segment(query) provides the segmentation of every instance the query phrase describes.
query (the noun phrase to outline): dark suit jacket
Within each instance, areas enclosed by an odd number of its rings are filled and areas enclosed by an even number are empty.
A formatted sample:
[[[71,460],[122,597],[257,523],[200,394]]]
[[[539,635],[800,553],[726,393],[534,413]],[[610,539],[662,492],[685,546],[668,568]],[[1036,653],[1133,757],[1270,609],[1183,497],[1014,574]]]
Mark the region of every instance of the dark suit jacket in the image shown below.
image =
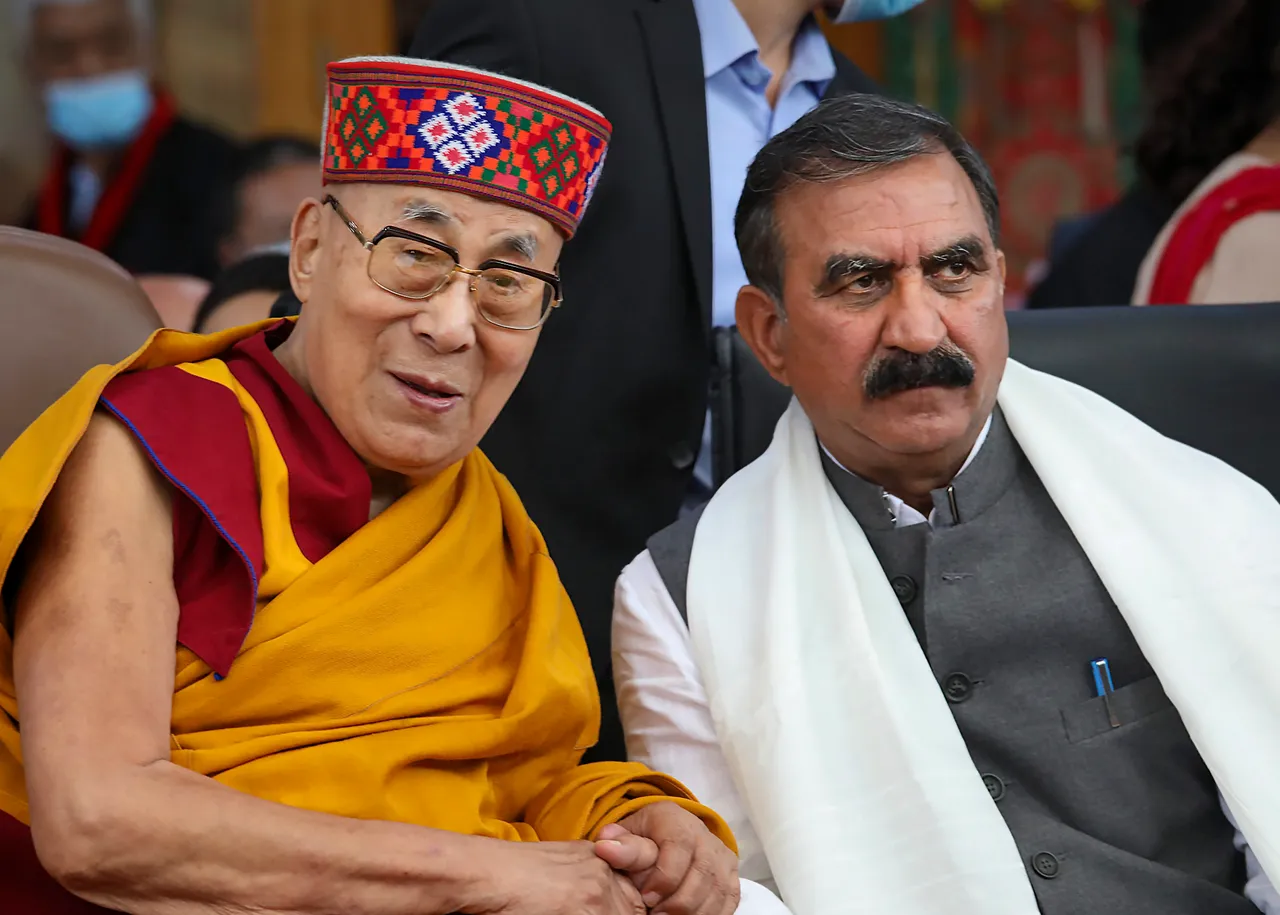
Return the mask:
[[[1081,238],[1075,241],[1051,267],[1049,274],[1029,295],[1027,305],[1029,309],[1126,305],[1131,302],[1141,264],[1160,231],[1175,212],[1175,206],[1140,182],[1097,217]]]
[[[596,106],[614,123],[614,135],[606,166],[578,237],[567,243],[563,257],[564,303],[547,324],[525,378],[482,445],[515,486],[544,534],[582,623],[600,686],[603,714],[601,741],[592,758],[622,758],[624,753],[613,695],[610,659],[610,621],[614,583],[621,569],[643,549],[646,538],[675,519],[687,489],[701,437],[709,384],[712,251],[711,207],[704,79],[697,19],[691,0],[434,0],[412,46],[412,56],[474,65],[545,85]],[[874,91],[873,83],[837,54],[838,72],[829,92]]]
[[[134,274],[179,274],[211,279],[219,272],[218,246],[225,195],[230,194],[237,150],[228,138],[179,116],[158,142],[129,209],[104,253]],[[28,219],[29,227],[35,228],[34,212]]]

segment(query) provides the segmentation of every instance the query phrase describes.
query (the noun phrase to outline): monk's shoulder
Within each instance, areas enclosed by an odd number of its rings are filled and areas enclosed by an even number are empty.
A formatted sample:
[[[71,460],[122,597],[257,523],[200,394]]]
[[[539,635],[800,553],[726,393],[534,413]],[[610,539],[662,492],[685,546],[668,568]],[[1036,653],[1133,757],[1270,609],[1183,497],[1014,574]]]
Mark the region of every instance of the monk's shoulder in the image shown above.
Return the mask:
[[[99,403],[132,433],[156,469],[184,492],[199,494],[208,488],[222,489],[229,477],[253,476],[253,461],[244,412],[236,392],[229,386],[176,365],[119,375],[106,386]]]
[[[118,375],[107,384],[101,396],[101,405],[127,425],[150,428],[159,423],[176,426],[186,426],[216,420],[225,415],[234,416],[238,425],[244,424],[236,393],[225,385],[209,379],[197,370],[207,363],[219,363],[220,359],[205,362],[189,364],[194,371],[183,365],[162,366]]]
[[[74,556],[74,568],[101,559],[110,559],[110,544],[171,539],[170,488],[155,471],[134,435],[111,415],[100,410],[93,414],[85,431],[68,458],[33,528],[30,548],[50,561]]]

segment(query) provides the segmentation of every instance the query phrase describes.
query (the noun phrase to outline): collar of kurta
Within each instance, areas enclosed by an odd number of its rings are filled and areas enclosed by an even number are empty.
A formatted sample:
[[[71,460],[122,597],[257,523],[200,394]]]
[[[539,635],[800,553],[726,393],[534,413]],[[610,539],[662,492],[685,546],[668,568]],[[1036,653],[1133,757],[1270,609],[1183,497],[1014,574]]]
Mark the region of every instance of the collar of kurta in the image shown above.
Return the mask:
[[[926,522],[935,527],[949,527],[973,520],[995,504],[1008,489],[1016,474],[1018,459],[1017,446],[998,407],[989,417],[964,464],[950,484],[932,492],[934,506],[927,519],[900,499],[886,492],[883,487],[857,476],[839,463],[820,442],[820,454],[824,471],[841,500],[865,530],[886,530]]]
[[[171,96],[157,87],[152,111],[142,130],[124,152],[118,168],[108,181],[79,242],[96,250],[105,251],[114,240],[125,217],[136,198],[160,141],[173,125],[177,115],[176,107]],[[53,161],[39,195],[36,216],[36,228],[41,232],[62,237],[70,237],[67,222],[67,190],[74,154],[64,143],[55,150]]]

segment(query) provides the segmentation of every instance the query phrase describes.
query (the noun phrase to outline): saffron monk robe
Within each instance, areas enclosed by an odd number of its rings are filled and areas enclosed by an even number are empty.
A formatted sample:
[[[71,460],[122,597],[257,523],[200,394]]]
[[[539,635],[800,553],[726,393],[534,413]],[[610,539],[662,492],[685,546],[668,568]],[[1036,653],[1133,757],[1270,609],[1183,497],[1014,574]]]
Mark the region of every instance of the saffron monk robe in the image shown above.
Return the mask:
[[[601,168],[611,127],[597,111],[555,93],[488,74],[419,61],[377,58],[329,66],[323,199],[303,202],[294,220],[290,280],[305,309],[296,324],[256,325],[205,337],[161,330],[123,364],[93,368],[0,458],[0,552],[6,625],[0,648],[0,909],[8,915],[119,909],[132,912],[514,913],[732,913],[739,893],[731,833],[676,782],[635,763],[577,764],[598,731],[599,705],[584,639],[543,541],[512,489],[475,447],[524,371],[543,323],[560,300],[559,251],[577,227]]]

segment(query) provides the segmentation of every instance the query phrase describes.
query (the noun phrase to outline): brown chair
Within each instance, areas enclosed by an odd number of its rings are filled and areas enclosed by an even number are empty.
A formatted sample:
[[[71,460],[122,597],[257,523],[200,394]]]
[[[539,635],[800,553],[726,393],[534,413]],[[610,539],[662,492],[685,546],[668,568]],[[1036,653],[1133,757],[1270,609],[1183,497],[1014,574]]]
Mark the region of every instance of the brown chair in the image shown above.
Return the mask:
[[[65,239],[10,227],[0,227],[0,452],[4,452],[18,435],[92,366],[117,363],[138,348],[162,321],[136,281],[122,268],[102,254]]]

